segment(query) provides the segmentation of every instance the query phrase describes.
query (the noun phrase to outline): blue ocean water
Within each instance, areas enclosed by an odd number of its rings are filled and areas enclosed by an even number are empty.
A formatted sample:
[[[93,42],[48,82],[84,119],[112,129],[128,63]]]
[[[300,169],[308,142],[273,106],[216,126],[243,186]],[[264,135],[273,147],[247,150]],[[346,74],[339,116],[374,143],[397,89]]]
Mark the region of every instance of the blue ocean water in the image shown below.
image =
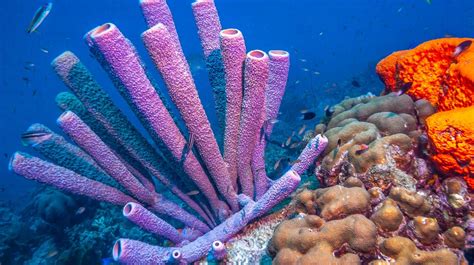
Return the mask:
[[[346,96],[355,96],[369,92],[377,94],[382,90],[382,85],[375,73],[375,64],[393,51],[411,48],[426,40],[447,36],[466,37],[474,35],[474,0],[433,0],[431,4],[423,0],[334,0],[215,0],[223,28],[237,28],[242,31],[247,42],[247,49],[284,49],[291,53],[291,65],[288,86],[281,110],[283,121],[289,126],[299,127],[297,116],[300,109],[307,108],[321,115],[324,106],[336,103]],[[19,207],[27,203],[24,199],[38,185],[8,171],[8,161],[15,150],[29,150],[21,145],[19,135],[34,122],[40,122],[57,131],[55,121],[61,113],[53,101],[56,94],[67,89],[52,70],[49,62],[65,50],[72,50],[93,73],[99,82],[134,122],[139,124],[98,63],[91,57],[83,39],[84,33],[105,22],[113,22],[134,43],[147,66],[154,69],[139,36],[146,28],[137,0],[129,1],[103,0],[56,0],[50,14],[36,32],[28,34],[26,30],[35,11],[44,1],[4,1],[0,10],[0,120],[0,200]],[[191,0],[169,0],[184,52],[192,65],[205,65],[199,58],[202,53],[191,10]],[[201,69],[193,72],[201,98],[211,122],[215,124],[214,103],[205,68]],[[162,88],[163,83],[156,71],[152,70],[154,76]],[[360,84],[360,88],[350,84],[355,80]]]

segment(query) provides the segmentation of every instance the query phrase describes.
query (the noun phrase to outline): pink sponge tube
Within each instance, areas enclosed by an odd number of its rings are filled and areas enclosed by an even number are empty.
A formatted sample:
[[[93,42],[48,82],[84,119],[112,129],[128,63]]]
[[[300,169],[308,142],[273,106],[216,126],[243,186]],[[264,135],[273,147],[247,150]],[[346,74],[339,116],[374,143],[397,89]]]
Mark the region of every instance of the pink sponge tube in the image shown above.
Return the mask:
[[[257,200],[264,194],[270,185],[270,181],[266,174],[264,154],[266,145],[266,138],[270,136],[274,125],[273,121],[277,118],[279,109],[285,90],[289,68],[289,53],[281,50],[270,50],[269,55],[270,60],[269,67],[269,77],[265,94],[265,110],[261,117],[259,124],[260,131],[256,135],[257,140],[252,162],[252,171],[254,175],[255,191],[255,196]]]
[[[111,75],[119,79],[124,91],[141,117],[150,133],[154,138],[164,143],[178,162],[182,162],[184,170],[199,188],[208,200],[215,213],[223,218],[229,215],[226,205],[218,199],[217,194],[207,176],[192,151],[188,153],[185,160],[181,161],[186,142],[183,136],[174,122],[172,118],[147,77],[135,50],[128,40],[124,37],[117,27],[112,24],[106,24],[95,29],[88,33],[88,43],[93,46],[98,48],[110,67]]]
[[[178,244],[183,241],[183,239],[178,231],[172,226],[139,204],[133,202],[129,202],[124,206],[123,210],[123,214],[125,217],[145,230],[158,235],[166,238],[172,241],[173,243]]]
[[[193,241],[178,248],[163,248],[152,246],[142,242],[137,241],[133,241],[126,239],[119,239],[119,246],[114,246],[114,259],[125,264],[160,264],[173,261],[173,252],[178,254],[180,264],[189,264],[198,260],[207,255],[215,241],[226,242],[234,235],[240,231],[252,220],[266,213],[272,208],[292,193],[297,187],[301,179],[296,171],[290,170],[275,182],[259,201],[255,202],[249,199],[245,206],[239,211],[217,226],[212,230]],[[133,263],[135,261],[139,261],[140,256],[143,258],[143,262]],[[222,250],[220,254],[225,255]]]
[[[268,85],[265,95],[265,110],[266,120],[272,120],[277,119],[279,110],[283,96],[284,95],[288,77],[290,62],[290,56],[288,52],[281,50],[269,50],[270,64],[270,72],[269,76]],[[271,134],[274,124],[275,123],[269,122],[267,127],[265,129],[268,136]]]
[[[165,199],[162,195],[151,192],[137,180],[115,154],[111,151],[109,147],[103,143],[97,135],[83,122],[74,113],[67,111],[60,116],[58,123],[63,130],[82,148],[97,161],[104,170],[131,193],[134,197],[147,204],[158,213],[164,214],[181,221],[185,224],[198,229],[203,232],[209,231],[209,227],[194,216],[184,210],[178,205]]]
[[[225,119],[224,148],[224,160],[227,164],[230,177],[235,190],[238,190],[237,179],[237,149],[238,143],[243,93],[242,91],[243,83],[243,77],[242,75],[246,52],[245,42],[242,33],[236,29],[225,29],[220,32],[220,39],[226,82],[226,108]]]
[[[64,132],[70,136],[79,146],[95,159],[98,164],[112,177],[131,193],[135,197],[141,201],[150,204],[154,204],[154,199],[152,193],[137,180],[108,146],[75,114],[70,111],[66,111],[58,118],[57,122]]]
[[[128,264],[133,265],[138,264],[145,265],[166,264],[171,258],[173,254],[174,248],[167,248],[156,246],[150,245],[139,241],[128,239],[118,239],[113,246],[112,255],[114,259],[122,264]]]
[[[302,174],[313,164],[315,160],[325,149],[328,143],[327,137],[319,134],[311,139],[301,153],[297,160],[298,162],[292,166],[292,170],[296,171],[298,174]]]
[[[136,202],[136,200],[114,188],[106,185],[100,182],[89,179],[70,170],[31,156],[27,154],[16,152],[10,160],[9,169],[17,174],[29,179],[35,180],[42,183],[48,184],[65,191],[80,195],[84,195],[100,201],[105,201],[117,205],[122,206],[129,202]]]
[[[218,146],[205,112],[198,95],[197,90],[189,69],[189,65],[178,54],[177,48],[180,43],[174,43],[166,27],[162,24],[158,24],[142,34],[143,41],[151,57],[161,74],[168,88],[169,94],[179,111],[185,123],[188,130],[194,137],[196,146],[220,193],[224,196],[233,211],[238,211],[237,195],[234,190],[223,158],[220,153]]]
[[[256,140],[256,136],[260,130],[259,126],[264,106],[265,88],[268,80],[269,70],[269,60],[268,56],[265,52],[258,50],[253,50],[248,53],[245,61],[244,80],[244,94],[241,118],[240,121],[240,134],[238,146],[238,175],[242,193],[252,198],[254,197],[254,180],[251,168],[251,161],[255,148]]]
[[[197,0],[192,4],[192,8],[198,30],[199,37],[200,37],[203,50],[206,58],[215,50],[219,49],[220,45],[219,40],[219,33],[221,30],[221,26],[218,14],[213,0]]]

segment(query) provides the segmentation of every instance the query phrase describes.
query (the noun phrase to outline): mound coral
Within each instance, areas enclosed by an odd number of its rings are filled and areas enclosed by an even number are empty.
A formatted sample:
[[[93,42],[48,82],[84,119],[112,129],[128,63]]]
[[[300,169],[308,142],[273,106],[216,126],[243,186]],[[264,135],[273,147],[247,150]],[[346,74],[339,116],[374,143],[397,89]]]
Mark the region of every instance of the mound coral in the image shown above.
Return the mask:
[[[118,239],[113,248],[113,259],[125,264],[158,264],[173,262],[184,264],[196,261],[208,255],[221,260],[226,254],[225,242],[245,227],[250,222],[260,217],[293,192],[300,182],[300,176],[324,150],[328,139],[320,134],[310,140],[296,162],[277,180],[268,179],[265,170],[264,152],[266,141],[272,130],[272,123],[268,121],[276,118],[287,80],[289,65],[289,53],[275,49],[267,54],[261,50],[246,51],[242,33],[235,29],[222,30],[213,0],[197,0],[192,6],[217,101],[226,96],[225,115],[219,113],[219,123],[224,131],[223,155],[200,100],[189,66],[184,56],[169,8],[164,0],[142,0],[141,6],[149,28],[142,35],[142,39],[168,90],[169,95],[183,122],[173,115],[131,43],[114,24],[107,23],[92,30],[85,35],[87,45],[106,71],[156,145],[152,146],[117,107],[75,55],[70,52],[63,53],[52,62],[54,70],[74,94],[62,93],[56,98],[58,105],[65,111],[57,120],[59,126],[77,145],[73,145],[41,124],[34,124],[22,136],[23,143],[32,146],[49,161],[23,153],[15,153],[10,162],[11,170],[27,178],[51,185],[66,191],[124,207],[123,215],[145,230],[168,239],[175,245],[168,247],[161,247],[130,239]],[[165,220],[163,216],[179,221],[184,228],[181,232]],[[222,103],[217,102],[217,112],[223,112]],[[188,137],[183,134],[184,124]]]
[[[316,174],[323,185],[331,186],[344,181],[347,177],[357,175],[368,188],[378,187],[386,191],[393,185],[402,186],[413,191],[417,179],[421,180],[430,178],[425,161],[417,157],[419,139],[425,137],[422,130],[426,117],[435,112],[430,104],[425,100],[414,101],[407,95],[398,96],[393,94],[377,97],[369,96],[347,99],[336,105],[331,107],[333,112],[327,124],[322,123],[317,126],[313,135],[323,132],[328,139],[328,145],[320,164],[316,169]]]
[[[425,98],[442,111],[474,105],[474,74],[473,70],[474,47],[469,46],[459,52],[455,50],[464,42],[474,40],[466,38],[443,38],[428,41],[410,50],[399,51],[392,54],[379,62],[376,68],[378,74],[386,86],[386,91],[393,92],[409,89],[405,92],[416,100]]]
[[[295,218],[282,222],[276,229],[269,246],[269,251],[274,257],[274,264],[387,264],[391,263],[402,264],[465,264],[462,251],[466,237],[466,231],[458,225],[452,224],[448,226],[442,224],[437,220],[443,220],[443,216],[438,215],[437,210],[442,208],[446,210],[452,206],[433,206],[444,195],[432,193],[421,195],[403,188],[392,188],[388,197],[382,194],[365,189],[362,182],[356,178],[352,177],[342,183],[323,190],[322,194],[333,194],[337,196],[326,196],[325,200],[321,200],[321,190],[303,190],[295,197],[294,208],[298,214]],[[461,179],[450,179],[454,182],[463,183]],[[352,207],[353,203],[360,204],[357,208]],[[464,194],[463,198],[468,200],[468,195]],[[329,207],[331,214],[327,215]]]

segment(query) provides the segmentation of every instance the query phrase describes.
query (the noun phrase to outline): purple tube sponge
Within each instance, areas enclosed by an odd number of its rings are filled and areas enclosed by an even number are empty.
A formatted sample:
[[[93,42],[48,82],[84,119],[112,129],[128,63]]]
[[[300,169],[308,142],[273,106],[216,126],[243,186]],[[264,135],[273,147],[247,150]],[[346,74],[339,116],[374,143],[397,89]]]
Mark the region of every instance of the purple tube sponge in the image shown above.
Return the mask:
[[[112,177],[132,194],[137,199],[148,204],[154,204],[154,200],[152,193],[140,183],[120,161],[120,160],[111,150],[107,145],[103,143],[99,137],[78,117],[72,112],[66,110],[58,119],[58,124],[66,134],[67,134],[84,150],[95,159],[98,164]]]
[[[246,55],[246,51],[245,42],[242,33],[236,29],[228,29],[220,31],[220,41],[225,73],[226,87],[226,110],[224,140],[224,160],[227,164],[228,170],[234,189],[238,191],[237,158],[237,151],[239,135],[240,122],[243,94],[242,90],[243,84],[243,67]]]
[[[280,106],[285,90],[288,78],[289,69],[290,63],[290,56],[288,52],[281,50],[269,50],[270,66],[270,72],[269,76],[268,85],[265,95],[265,115],[266,120],[272,120],[277,119]],[[265,129],[268,136],[271,134],[273,127],[274,123],[269,122],[267,127]]]
[[[166,238],[172,241],[173,243],[178,244],[183,241],[183,239],[178,231],[172,226],[139,204],[131,202],[125,205],[123,209],[123,215],[128,219],[145,230],[158,235]]]
[[[218,240],[217,240],[212,243],[212,252],[213,258],[220,261],[221,260],[222,260],[226,257],[227,253],[227,252],[225,244]]]
[[[179,43],[179,38],[177,32],[171,12],[165,0],[140,0],[140,5],[143,15],[148,26],[150,28],[160,23],[164,24],[169,31],[170,35],[174,40],[174,42]],[[179,49],[182,47],[178,47]]]
[[[224,131],[225,126],[226,100],[226,88],[223,60],[220,48],[219,33],[221,30],[221,25],[217,10],[213,0],[197,0],[192,5],[193,12],[203,50],[210,83],[212,88],[215,101],[215,106],[217,119],[220,131]],[[220,134],[218,134],[219,138],[218,141],[221,142],[222,138]]]
[[[201,44],[203,49],[205,58],[207,58],[214,50],[218,50],[220,47],[219,38],[219,34],[221,30],[221,26],[218,14],[213,0],[196,0],[192,5],[193,12],[198,30],[198,33],[201,40]]]
[[[120,239],[115,242],[113,247],[112,254],[114,260],[118,261],[122,264],[135,264],[148,265],[165,264],[170,261],[173,253],[172,253],[175,248],[166,248],[157,246],[153,246],[139,241],[128,239]]]
[[[231,216],[212,230],[193,241],[178,248],[167,248],[165,249],[149,245],[141,242],[133,241],[133,246],[130,239],[122,239],[118,240],[114,248],[114,259],[125,264],[134,264],[133,261],[138,260],[139,256],[143,256],[147,261],[139,264],[154,264],[161,262],[168,262],[172,261],[170,253],[177,250],[181,253],[180,262],[186,264],[194,262],[207,255],[214,241],[226,242],[234,235],[242,229],[251,221],[266,213],[293,192],[297,187],[300,181],[299,175],[295,171],[290,170],[274,183],[270,189],[264,194],[258,202],[248,201],[243,209]],[[147,253],[150,251],[160,252],[163,256],[148,258],[156,254]],[[120,249],[123,253],[115,251],[115,249]],[[163,260],[164,257],[168,257],[168,259]],[[137,257],[133,257],[133,252]]]
[[[260,129],[259,125],[264,106],[264,102],[265,88],[268,80],[269,68],[269,60],[268,56],[265,52],[258,50],[253,50],[248,53],[245,61],[244,78],[244,94],[240,124],[240,130],[238,148],[238,175],[241,188],[243,193],[252,198],[254,197],[254,189],[253,176],[251,168],[251,162],[256,143],[256,135]]]
[[[219,192],[225,197],[231,208],[235,212],[238,208],[236,192],[234,190],[226,167],[210,125],[198,95],[197,90],[189,69],[189,65],[178,56],[177,47],[180,43],[173,43],[171,36],[166,28],[163,24],[159,24],[142,33],[142,38],[149,53],[156,66],[160,72],[167,86],[170,96],[180,113],[190,134],[192,134],[195,140],[195,144],[206,166],[216,185]]]
[[[292,170],[296,171],[298,174],[302,174],[313,164],[315,160],[325,149],[328,143],[328,140],[326,136],[318,134],[318,135],[311,139],[301,153],[297,160],[298,162],[292,166]]]
[[[81,195],[84,195],[100,201],[104,201],[121,206],[129,202],[137,202],[133,198],[125,194],[114,188],[93,180],[89,179],[70,170],[31,156],[27,154],[17,152],[12,157],[10,161],[9,167],[13,172],[26,178],[38,181],[55,187],[62,190]]]
[[[185,150],[186,142],[179,129],[174,122],[172,118],[147,77],[139,59],[133,47],[130,43],[114,25],[110,24],[106,24],[95,29],[88,33],[88,38],[99,51],[110,68],[111,75],[119,79],[132,105],[150,133],[157,141],[162,141],[169,149],[175,160],[181,163],[184,170],[208,199],[212,208],[216,214],[222,217],[228,216],[228,212],[224,203],[218,199],[217,195],[212,185],[197,159],[191,151],[183,158],[183,151]]]
[[[263,195],[270,185],[270,181],[266,174],[264,154],[265,150],[267,137],[270,137],[274,125],[273,121],[277,118],[280,106],[285,90],[288,77],[289,67],[289,53],[281,50],[270,50],[269,55],[270,60],[269,67],[269,77],[266,90],[265,91],[265,110],[261,117],[259,124],[260,131],[256,134],[256,145],[252,161],[252,171],[254,175],[255,191],[255,196],[257,200]]]

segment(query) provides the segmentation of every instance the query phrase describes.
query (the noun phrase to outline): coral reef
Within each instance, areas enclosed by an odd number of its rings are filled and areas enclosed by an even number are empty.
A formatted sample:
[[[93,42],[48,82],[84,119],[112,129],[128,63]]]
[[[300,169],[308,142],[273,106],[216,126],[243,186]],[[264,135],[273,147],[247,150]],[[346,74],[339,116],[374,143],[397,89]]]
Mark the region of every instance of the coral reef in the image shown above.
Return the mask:
[[[386,86],[386,92],[406,93],[416,100],[426,99],[440,111],[427,120],[427,134],[429,138],[431,158],[440,172],[445,176],[460,176],[464,177],[470,188],[474,189],[474,184],[472,179],[474,151],[474,144],[472,140],[472,107],[474,103],[474,77],[472,61],[474,54],[472,43],[473,39],[465,38],[443,38],[425,42],[410,50],[395,52],[379,62],[376,69],[379,76]],[[418,111],[419,115],[425,111]]]
[[[419,139],[425,137],[421,129],[426,118],[433,110],[430,104],[425,100],[414,101],[407,95],[398,96],[393,94],[377,97],[369,96],[347,99],[332,107],[333,113],[328,122],[317,125],[313,135],[324,131],[325,136],[328,137],[328,146],[324,153],[324,157],[316,170],[316,174],[323,185],[331,186],[341,182],[351,176],[358,176],[367,188],[378,187],[386,192],[392,185],[401,186],[414,191],[417,180],[427,180],[430,176],[425,160],[419,159],[417,154]]]
[[[300,177],[324,150],[327,144],[327,137],[317,134],[309,140],[296,161],[276,179],[269,179],[266,174],[264,155],[266,142],[272,131],[272,120],[276,118],[285,89],[289,67],[289,52],[274,49],[268,53],[255,49],[246,53],[242,34],[236,29],[222,30],[213,0],[197,0],[192,6],[217,103],[218,120],[225,137],[221,146],[211,127],[183,52],[169,8],[164,0],[146,0],[140,2],[149,29],[142,34],[143,41],[152,60],[166,85],[168,94],[179,113],[179,118],[175,117],[147,71],[134,46],[113,23],[107,23],[90,30],[84,38],[91,52],[98,60],[156,145],[152,146],[119,109],[94,79],[90,72],[72,52],[64,52],[52,62],[53,69],[74,94],[62,93],[55,99],[64,112],[57,120],[59,127],[76,145],[71,144],[48,128],[40,124],[33,124],[22,136],[23,143],[36,149],[46,160],[19,151],[12,156],[9,166],[12,171],[26,178],[50,185],[65,191],[123,207],[122,214],[130,221],[159,238],[166,238],[170,243],[162,247],[143,242],[140,238],[131,239],[121,238],[115,242],[112,253],[115,260],[124,264],[159,264],[173,262],[184,264],[194,262],[208,256],[218,260],[224,259],[228,253],[225,243],[247,226],[251,222],[270,212],[272,208],[290,195],[299,185]],[[57,205],[46,212],[45,219],[52,221],[59,210],[71,204],[62,193]],[[93,221],[106,229],[116,228],[105,216]],[[78,242],[94,241],[81,234]],[[225,102],[225,96],[236,97]],[[91,255],[87,251],[77,255]]]
[[[293,204],[294,218],[283,222],[277,227],[268,249],[276,264],[467,264],[464,253],[472,247],[472,204],[468,186],[467,169],[457,174],[454,170],[443,172],[438,165],[457,167],[459,163],[452,165],[448,158],[436,164],[436,154],[453,157],[471,154],[471,142],[468,108],[436,113],[436,108],[426,99],[413,100],[409,95],[401,93],[391,93],[378,97],[370,95],[347,99],[327,109],[326,118],[306,136],[311,137],[322,132],[328,139],[328,146],[316,163],[315,173],[321,184],[327,187],[314,190],[302,189],[296,194]],[[361,245],[354,244],[357,236],[364,239]],[[365,243],[372,245],[366,249],[362,248]],[[332,226],[340,226],[329,233]],[[455,150],[456,143],[460,144],[460,148]],[[356,221],[361,224],[352,226]],[[469,167],[470,160],[464,166]],[[439,151],[432,150],[439,146]]]
[[[381,200],[376,193],[368,192],[358,178],[350,177],[343,183],[324,189],[323,194],[331,194],[335,196],[327,196],[325,200],[320,200],[321,190],[303,190],[295,197],[294,206],[294,211],[298,213],[295,218],[284,221],[276,228],[269,246],[269,253],[274,256],[273,264],[367,264],[387,264],[392,261],[398,264],[464,264],[463,250],[466,231],[461,227],[462,221],[456,225],[450,224],[448,227],[437,222],[444,218],[437,215],[437,211],[433,205],[438,194],[421,195],[400,187],[392,188],[389,195]],[[360,205],[356,208],[350,207],[355,203]],[[331,214],[327,214],[330,206]],[[467,193],[464,199],[469,199]]]

